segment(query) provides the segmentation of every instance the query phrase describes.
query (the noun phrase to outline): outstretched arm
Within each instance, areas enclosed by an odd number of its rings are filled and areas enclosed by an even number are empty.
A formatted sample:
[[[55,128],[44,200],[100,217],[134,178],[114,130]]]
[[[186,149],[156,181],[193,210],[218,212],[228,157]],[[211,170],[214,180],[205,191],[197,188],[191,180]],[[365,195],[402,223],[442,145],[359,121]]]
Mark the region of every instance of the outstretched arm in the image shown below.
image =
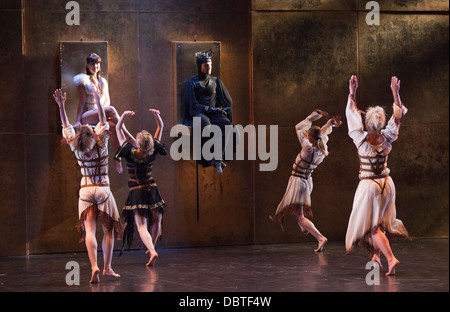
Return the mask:
[[[326,135],[328,135],[332,132],[332,128],[334,127],[338,127],[342,124],[341,117],[342,116],[337,115],[337,116],[330,118],[325,125],[321,127],[321,132]]]
[[[352,75],[349,81],[349,94],[347,102],[346,111],[346,116],[349,136],[353,139],[354,144],[357,146],[364,140],[365,136],[363,123],[361,115],[363,112],[358,109],[357,104],[355,98],[356,91],[358,87],[358,81],[356,76]]]
[[[155,130],[154,138],[160,141],[161,141],[163,128],[164,128],[164,124],[162,119],[160,115],[160,111],[155,109],[149,109],[150,112],[152,112],[154,117],[156,121],[158,126],[156,132]]]
[[[382,134],[391,142],[395,141],[398,137],[399,129],[403,118],[406,114],[408,110],[403,104],[400,98],[399,89],[400,91],[400,81],[397,77],[393,76],[391,79],[391,85],[390,85],[393,95],[394,100],[393,109],[393,114],[387,124],[386,129],[382,130]]]
[[[399,92],[400,88],[400,80],[395,76],[394,75],[391,79],[391,85],[390,85],[392,92],[394,100],[395,105],[396,105],[400,108],[402,108],[403,105],[401,101]]]
[[[303,147],[303,143],[306,142],[305,131],[309,130],[311,127],[313,122],[319,119],[323,116],[328,116],[328,113],[319,109],[316,109],[305,119],[298,123],[295,127],[298,138]]]
[[[66,94],[64,91],[64,95],[61,90],[62,89],[58,89],[54,92],[53,96],[55,100],[59,107],[59,111],[60,115],[61,123],[64,128],[68,127],[70,124],[68,120],[68,119],[65,108]]]
[[[117,137],[119,142],[119,144],[121,147],[126,140],[126,137],[123,131],[123,125],[124,121],[127,116],[134,116],[136,112],[132,111],[124,111],[122,115],[117,123],[115,128],[116,128]],[[132,136],[130,136],[130,141],[132,144],[132,145],[136,147],[137,145],[137,143],[134,137]]]

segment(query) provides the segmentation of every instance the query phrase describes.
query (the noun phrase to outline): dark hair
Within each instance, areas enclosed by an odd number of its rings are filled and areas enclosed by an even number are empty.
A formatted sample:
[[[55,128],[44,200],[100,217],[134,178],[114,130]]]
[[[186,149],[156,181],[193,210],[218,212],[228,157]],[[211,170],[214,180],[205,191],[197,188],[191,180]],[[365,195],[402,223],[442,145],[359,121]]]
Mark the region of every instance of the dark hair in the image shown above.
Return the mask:
[[[101,57],[95,53],[91,53],[91,54],[87,56],[86,61],[86,65],[88,64],[94,64],[101,63]],[[87,75],[91,75],[91,73],[88,67],[86,66],[86,73]]]
[[[312,138],[316,141],[318,146],[322,153],[326,156],[328,155],[328,152],[327,147],[325,142],[323,141],[322,136],[321,128],[320,128],[316,126],[312,126],[308,131],[308,136]]]
[[[87,56],[86,61],[86,65],[88,64],[100,64],[102,60],[101,61],[101,57],[97,54],[95,53],[91,53],[91,54]],[[104,90],[103,89],[103,83],[101,78],[100,71],[97,74],[97,79],[100,87],[100,91]],[[91,73],[88,67],[86,66],[86,74],[91,77]]]

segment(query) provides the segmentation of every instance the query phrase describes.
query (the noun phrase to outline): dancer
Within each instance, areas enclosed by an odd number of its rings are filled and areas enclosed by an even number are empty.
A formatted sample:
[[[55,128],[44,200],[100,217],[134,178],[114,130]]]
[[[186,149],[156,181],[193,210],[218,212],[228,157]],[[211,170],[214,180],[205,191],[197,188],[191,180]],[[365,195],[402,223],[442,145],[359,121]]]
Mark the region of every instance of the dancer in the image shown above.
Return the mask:
[[[80,73],[73,78],[74,82],[78,87],[79,98],[79,102],[76,121],[73,128],[77,128],[83,124],[88,124],[94,126],[99,122],[94,88],[99,90],[99,94],[100,102],[103,107],[111,129],[111,141],[113,150],[116,151],[119,147],[119,145],[114,128],[118,121],[119,115],[116,109],[112,106],[110,106],[109,87],[106,79],[101,76],[101,58],[95,53],[91,53],[86,60],[86,74]],[[116,160],[116,169],[119,174],[123,171],[120,160]],[[127,136],[130,135],[126,128],[123,129]]]
[[[387,276],[395,274],[395,269],[399,262],[393,254],[385,232],[399,236],[408,237],[408,233],[401,220],[396,219],[396,209],[395,204],[396,192],[394,182],[389,175],[390,170],[387,166],[387,160],[392,148],[392,142],[398,138],[399,129],[402,119],[408,110],[401,101],[399,92],[400,88],[400,81],[396,76],[392,77],[390,86],[394,99],[393,114],[385,129],[386,117],[383,107],[377,106],[368,108],[365,114],[365,124],[367,131],[364,132],[361,113],[356,104],[355,95],[358,85],[357,76],[351,76],[349,83],[349,93],[346,110],[346,114],[349,134],[357,148],[358,155],[360,160],[359,183],[354,198],[352,211],[350,217],[346,235],[346,249],[348,254],[359,244],[364,246],[373,254],[372,261],[377,261],[381,268],[380,250],[386,258],[388,263]]]
[[[204,167],[213,166],[221,176],[226,166],[224,162],[224,156],[226,145],[230,143],[226,141],[233,139],[233,152],[235,151],[238,137],[235,133],[230,139],[225,136],[225,125],[232,125],[232,99],[223,82],[217,77],[211,76],[212,68],[212,60],[211,56],[214,51],[210,50],[209,51],[199,52],[195,53],[198,74],[187,81],[186,85],[184,101],[184,124],[188,126],[192,126],[194,117],[201,118],[201,127],[202,129],[212,124],[220,127],[222,135],[222,155],[220,159],[214,159],[207,161],[202,155],[201,160],[197,162]],[[202,137],[202,146],[208,138]]]
[[[120,118],[116,128],[117,134],[121,147],[116,154],[116,158],[122,157],[126,161],[129,175],[129,195],[123,210],[123,214],[126,224],[124,234],[122,250],[126,241],[131,247],[135,223],[141,239],[147,248],[147,253],[150,258],[146,266],[152,266],[158,257],[155,247],[157,241],[161,230],[162,215],[166,206],[165,202],[161,197],[156,183],[152,176],[152,170],[153,164],[158,154],[163,155],[167,154],[165,147],[161,140],[164,125],[158,110],[150,109],[158,125],[154,138],[145,129],[137,134],[136,139],[132,136],[127,141],[122,131],[125,118],[134,115],[134,111],[125,111]],[[150,234],[148,230],[150,227]]]
[[[115,200],[109,186],[108,165],[108,133],[109,126],[103,109],[96,93],[97,101],[97,109],[99,121],[94,130],[88,125],[82,125],[75,131],[73,126],[69,123],[65,109],[66,93],[62,94],[61,89],[57,89],[53,96],[58,105],[63,129],[63,136],[78,160],[82,176],[79,193],[79,218],[78,229],[81,235],[80,242],[84,239],[91,264],[92,273],[90,283],[99,283],[99,268],[97,262],[96,219],[101,221],[103,232],[102,248],[104,261],[103,275],[117,277],[121,276],[114,272],[111,265],[115,237],[121,229],[120,217]]]
[[[324,159],[329,154],[327,144],[328,140],[328,136],[332,131],[332,127],[339,127],[342,123],[339,115],[328,120],[326,124],[320,128],[316,126],[312,127],[312,123],[324,116],[329,116],[326,112],[316,109],[307,118],[296,125],[296,130],[298,138],[302,147],[301,152],[297,155],[284,197],[278,206],[274,217],[270,216],[271,220],[277,219],[283,229],[283,222],[286,215],[290,214],[294,215],[301,230],[306,234],[310,233],[318,240],[318,247],[314,252],[321,252],[328,239],[321,234],[310,220],[304,216],[312,217],[311,206],[311,193],[313,189],[313,182],[311,174]]]

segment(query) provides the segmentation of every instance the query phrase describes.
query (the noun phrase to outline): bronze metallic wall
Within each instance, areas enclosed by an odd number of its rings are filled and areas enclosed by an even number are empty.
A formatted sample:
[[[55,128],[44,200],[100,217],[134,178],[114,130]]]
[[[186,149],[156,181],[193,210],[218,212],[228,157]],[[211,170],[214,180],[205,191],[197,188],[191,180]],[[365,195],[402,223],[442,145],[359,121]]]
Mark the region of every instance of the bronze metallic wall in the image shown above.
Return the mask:
[[[149,106],[160,109],[165,122],[163,139],[169,148],[174,139],[169,137],[170,128],[176,124],[175,111],[176,95],[173,42],[178,41],[221,41],[221,77],[234,99],[233,117],[236,124],[279,125],[279,165],[274,172],[259,172],[258,161],[232,161],[221,178],[210,168],[197,171],[193,161],[175,162],[169,156],[158,158],[153,174],[168,205],[164,220],[164,231],[159,247],[179,247],[207,245],[298,242],[312,240],[302,235],[292,220],[288,221],[284,232],[269,220],[284,192],[292,163],[299,149],[293,126],[318,106],[332,114],[344,114],[350,74],[357,73],[360,81],[358,100],[362,108],[379,103],[389,110],[392,103],[389,87],[390,76],[397,75],[402,81],[401,96],[409,110],[389,160],[397,191],[398,217],[403,220],[412,236],[448,236],[448,1],[430,0],[400,1],[381,1],[380,25],[368,26],[365,21],[365,1],[339,1],[198,0],[138,1],[80,0],[81,18],[79,26],[66,26],[66,0],[7,0],[0,3],[0,64],[3,71],[0,80],[0,147],[2,151],[0,158],[0,255],[17,255],[54,252],[84,251],[74,227],[77,221],[77,193],[80,174],[69,147],[60,145],[61,134],[57,107],[51,95],[61,82],[59,45],[61,41],[108,41],[108,73],[111,101],[120,113],[126,109],[136,110],[137,116],[126,125],[134,133],[142,129],[155,130],[153,119],[146,113]],[[314,174],[313,209],[315,224],[330,240],[343,240],[357,182],[358,163],[355,148],[348,137],[345,124],[330,135],[330,155]],[[112,189],[120,208],[127,196],[127,175],[117,175],[112,165],[111,170]]]

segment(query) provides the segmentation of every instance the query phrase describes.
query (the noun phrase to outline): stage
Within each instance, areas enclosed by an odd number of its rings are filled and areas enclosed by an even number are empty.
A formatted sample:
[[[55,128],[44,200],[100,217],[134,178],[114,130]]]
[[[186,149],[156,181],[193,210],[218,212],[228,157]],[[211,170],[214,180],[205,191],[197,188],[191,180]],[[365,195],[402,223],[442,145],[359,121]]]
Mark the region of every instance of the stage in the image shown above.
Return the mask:
[[[449,292],[449,243],[448,238],[416,238],[411,241],[397,240],[392,243],[393,250],[400,263],[396,270],[396,275],[391,277],[384,276],[387,265],[383,257],[383,268],[379,276],[379,285],[367,285],[366,276],[371,273],[371,268],[366,269],[366,264],[370,259],[366,251],[359,247],[350,255],[345,255],[343,242],[329,242],[322,253],[315,253],[316,243],[280,244],[168,249],[158,249],[159,257],[153,267],[149,268],[145,266],[148,259],[143,250],[125,251],[121,257],[116,251],[112,262],[115,272],[121,274],[120,279],[101,275],[99,284],[89,285],[90,273],[90,265],[86,253],[51,254],[0,258],[0,292]],[[67,275],[69,284],[73,282],[71,267],[66,268],[66,263],[73,261],[79,264],[79,277],[80,285],[69,285],[65,280]],[[100,269],[103,269],[102,255],[100,251],[98,256]]]

